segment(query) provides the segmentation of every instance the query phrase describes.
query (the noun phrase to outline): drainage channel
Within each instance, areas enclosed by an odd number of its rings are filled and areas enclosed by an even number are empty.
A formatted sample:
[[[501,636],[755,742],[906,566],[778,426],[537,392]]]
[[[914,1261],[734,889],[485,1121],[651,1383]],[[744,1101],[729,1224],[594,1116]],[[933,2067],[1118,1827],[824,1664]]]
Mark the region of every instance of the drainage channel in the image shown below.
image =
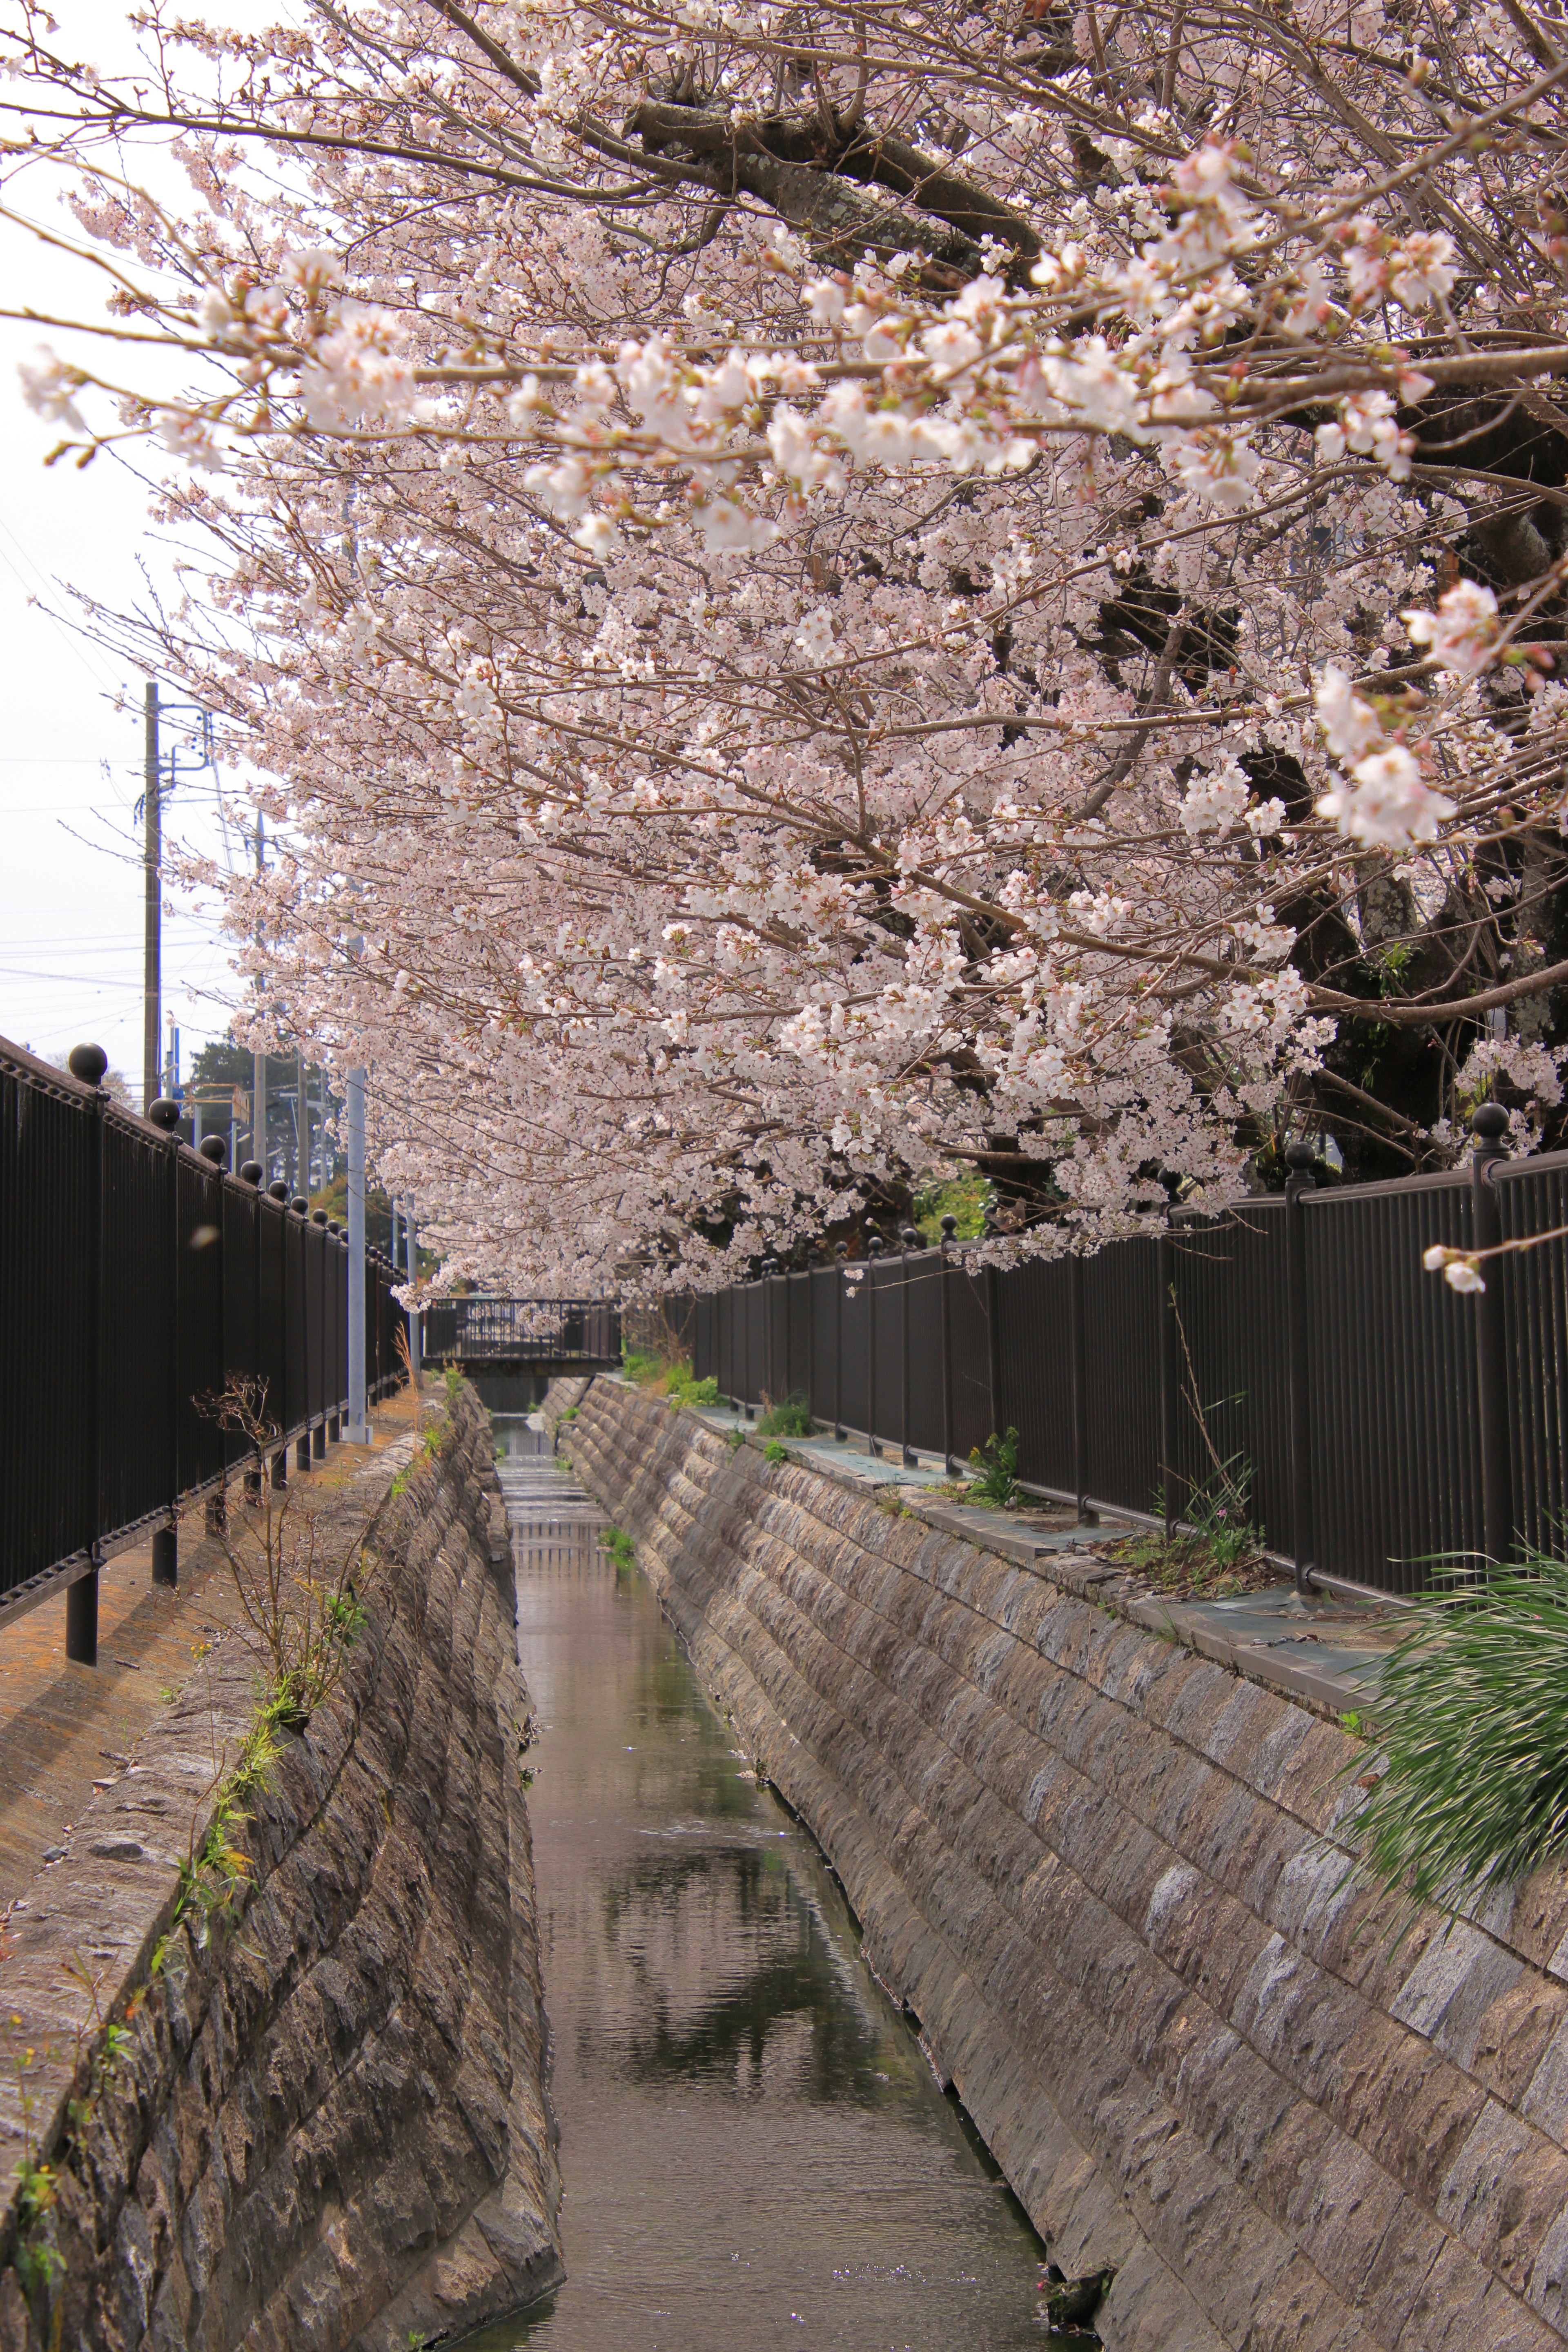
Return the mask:
[[[555,2112],[560,2124],[566,2283],[548,2305],[471,2339],[485,2352],[1011,2352],[1046,2340],[1038,2238],[954,2101],[941,2092],[910,2031],[865,1968],[854,1921],[813,1840],[735,1751],[733,1734],[708,1702],[641,1573],[603,1548],[604,1518],[525,1420],[496,1416],[497,1456],[514,1532],[521,1662],[535,1705],[537,1741],[527,1759]],[[1050,2342],[1088,2346],[1092,2337],[1055,2334]]]

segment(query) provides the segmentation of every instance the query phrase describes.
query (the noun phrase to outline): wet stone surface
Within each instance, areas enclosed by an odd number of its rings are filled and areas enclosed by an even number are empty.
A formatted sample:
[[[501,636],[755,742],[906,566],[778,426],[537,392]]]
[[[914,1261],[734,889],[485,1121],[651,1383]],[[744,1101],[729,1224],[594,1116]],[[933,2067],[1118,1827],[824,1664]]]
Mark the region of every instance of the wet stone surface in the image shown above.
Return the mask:
[[[513,1523],[521,1660],[536,1710],[530,1796],[555,2109],[560,2122],[565,2284],[540,2314],[485,2331],[482,2352],[1006,2352],[1043,2342],[1087,2346],[1084,2335],[1047,2336],[1037,2305],[1040,2243],[953,2100],[941,2093],[910,2025],[881,1991],[860,1955],[858,1927],[810,1836],[753,1773],[735,1732],[710,1707],[641,1572],[602,1548],[603,1517],[526,1423],[497,1419],[498,1464]]]

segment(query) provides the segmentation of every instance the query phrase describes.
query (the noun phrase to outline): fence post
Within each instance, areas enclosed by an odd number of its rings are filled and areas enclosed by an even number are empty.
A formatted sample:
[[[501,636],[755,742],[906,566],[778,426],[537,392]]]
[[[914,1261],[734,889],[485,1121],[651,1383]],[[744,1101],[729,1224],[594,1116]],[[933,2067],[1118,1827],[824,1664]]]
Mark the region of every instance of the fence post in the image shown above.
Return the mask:
[[[240,1179],[256,1192],[257,1202],[252,1226],[255,1244],[253,1294],[254,1304],[252,1378],[258,1391],[262,1379],[263,1353],[262,1316],[262,1214],[260,1204],[262,1181],[265,1171],[262,1161],[252,1157],[241,1166]],[[243,1474],[243,1494],[246,1504],[260,1504],[262,1477],[259,1454],[258,1467],[246,1469]],[[260,1395],[259,1411],[265,1413],[268,1400]]]
[[[900,1447],[904,1466],[918,1466],[918,1457],[909,1444],[910,1378],[909,1316],[910,1305],[909,1252],[911,1244],[919,1246],[921,1235],[911,1224],[900,1228],[901,1270],[901,1330]]]
[[[87,1413],[89,1433],[90,1570],[68,1587],[65,1648],[68,1661],[96,1665],[100,1560],[102,1534],[102,1408],[105,1385],[103,1361],[104,1203],[103,1144],[105,1109],[109,1097],[101,1084],[109,1064],[105,1052],[94,1045],[73,1047],[67,1064],[72,1075],[96,1090],[89,1125],[89,1230],[87,1236],[90,1315],[88,1362]]]
[[[1479,1415],[1480,1428],[1483,1541],[1487,1561],[1499,1565],[1508,1560],[1513,1549],[1514,1515],[1512,1507],[1506,1328],[1500,1271],[1492,1267],[1485,1289],[1477,1297],[1476,1334]],[[1501,1139],[1508,1130],[1508,1114],[1500,1104],[1490,1102],[1480,1104],[1469,1120],[1475,1145],[1472,1160],[1473,1243],[1477,1249],[1496,1248],[1503,1239],[1501,1217],[1492,1181],[1495,1167],[1509,1157]]]
[[[319,1318],[318,1339],[318,1396],[321,1414],[312,1432],[312,1454],[317,1458],[325,1458],[328,1443],[326,1408],[329,1401],[327,1367],[330,1328],[327,1301],[330,1247],[326,1233],[329,1213],[322,1208],[311,1213],[311,1223],[321,1232],[321,1243],[317,1253],[318,1267]],[[307,1252],[307,1281],[309,1277],[309,1255]]]
[[[1088,1508],[1088,1453],[1087,1340],[1084,1291],[1084,1260],[1081,1253],[1075,1251],[1069,1260],[1069,1335],[1075,1500],[1079,1523],[1098,1524],[1098,1515]]]
[[[1310,1299],[1306,1262],[1304,1198],[1317,1189],[1312,1171],[1317,1155],[1311,1143],[1303,1139],[1287,1144],[1285,1156],[1289,1173],[1286,1185],[1287,1318],[1293,1559],[1296,1591],[1305,1598],[1312,1591],[1313,1557],[1310,1368]]]
[[[310,1381],[308,1289],[310,1275],[308,1248],[302,1232],[300,1248],[301,1284],[299,1303],[304,1372],[304,1395],[302,1401],[306,1425],[296,1440],[295,1466],[298,1471],[309,1471],[311,1460],[311,1444],[310,1426]],[[289,1202],[290,1213],[300,1218],[303,1226],[309,1219],[309,1203],[304,1195],[296,1195]]]
[[[868,1452],[872,1456],[879,1456],[880,1447],[874,1433],[877,1391],[876,1303],[875,1269],[883,1249],[882,1239],[874,1225],[868,1225],[867,1243],[867,1267],[866,1285],[868,1312],[867,1348],[867,1431]]]
[[[166,1526],[154,1531],[152,1539],[152,1583],[174,1588],[178,1580],[177,1517],[179,1488],[179,1276],[180,1273],[178,1155],[180,1107],[172,1097],[161,1097],[151,1105],[147,1118],[167,1134],[169,1202],[165,1293],[168,1304],[170,1370],[167,1396],[168,1427],[164,1460],[170,1517]]]
[[[220,1133],[206,1136],[197,1148],[214,1171],[213,1180],[217,1187],[216,1232],[217,1236],[219,1358],[222,1387],[226,1391],[229,1374],[226,1320],[227,1304],[224,1188],[226,1146]],[[207,1496],[205,1512],[205,1530],[209,1535],[220,1534],[226,1528],[226,1433],[219,1428],[220,1477],[216,1494]]]
[[[276,1407],[280,1443],[270,1462],[270,1483],[275,1490],[287,1488],[288,1456],[288,1438],[281,1433],[287,1429],[289,1359],[288,1268],[287,1228],[285,1221],[279,1229],[281,1261],[279,1287],[279,1329],[278,1360],[280,1369],[280,1395]],[[280,1178],[272,1180],[267,1189],[268,1197],[277,1202],[286,1217],[288,1194],[286,1182]]]
[[[1173,1539],[1180,1512],[1177,1500],[1177,1475],[1174,1460],[1179,1397],[1179,1375],[1175,1297],[1175,1252],[1168,1223],[1157,1239],[1160,1322],[1161,1394],[1160,1402],[1161,1489],[1163,1502],[1164,1537],[1168,1545]]]
[[[363,1445],[370,1443],[366,1390],[366,1313],[364,1110],[365,1071],[357,1066],[347,1073],[345,1093],[347,1122],[347,1175],[346,1189],[349,1261],[347,1371],[348,1410],[344,1438],[350,1444]]]
[[[833,1261],[836,1274],[835,1342],[834,1435],[836,1442],[844,1443],[847,1433],[843,1412],[843,1323],[847,1244],[841,1239],[835,1246]]]
[[[950,1478],[958,1475],[952,1451],[952,1408],[950,1247],[957,1229],[957,1218],[949,1213],[941,1219],[940,1275],[944,1474]]]
[[[988,1389],[992,1433],[999,1438],[1005,1433],[999,1322],[999,1280],[996,1266],[988,1263],[984,1270],[986,1307]],[[994,1234],[996,1227],[988,1216],[985,1228],[987,1237]]]

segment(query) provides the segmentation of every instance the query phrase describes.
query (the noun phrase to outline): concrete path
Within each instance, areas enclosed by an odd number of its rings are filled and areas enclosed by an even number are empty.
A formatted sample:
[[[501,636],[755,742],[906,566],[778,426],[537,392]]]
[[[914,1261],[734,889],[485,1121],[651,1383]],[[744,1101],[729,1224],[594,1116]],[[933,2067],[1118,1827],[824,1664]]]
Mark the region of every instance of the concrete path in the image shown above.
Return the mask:
[[[183,1692],[210,1644],[239,1628],[238,1607],[217,1547],[204,1537],[200,1505],[181,1520],[179,1586],[174,1591],[152,1585],[151,1545],[119,1555],[100,1573],[99,1664],[90,1668],[66,1660],[64,1591],[0,1633],[0,1927],[38,1873],[61,1858],[77,1822],[95,1796],[125,1774],[137,1741]],[[310,1494],[325,1493],[365,1464],[372,1449],[338,1445],[307,1474],[289,1469],[290,1480]],[[375,1449],[408,1433],[413,1406],[398,1397],[372,1417]]]

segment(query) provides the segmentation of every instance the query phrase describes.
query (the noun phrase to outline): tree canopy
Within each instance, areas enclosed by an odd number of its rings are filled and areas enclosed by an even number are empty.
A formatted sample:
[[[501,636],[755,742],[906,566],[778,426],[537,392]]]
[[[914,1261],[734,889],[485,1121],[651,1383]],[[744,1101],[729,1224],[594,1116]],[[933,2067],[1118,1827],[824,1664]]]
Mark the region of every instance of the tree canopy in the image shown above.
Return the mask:
[[[169,453],[161,511],[192,549],[186,606],[97,624],[223,715],[281,835],[274,870],[230,882],[233,924],[268,1013],[338,1067],[365,1063],[382,1179],[412,1189],[455,1269],[531,1289],[642,1267],[649,1283],[712,1284],[924,1179],[979,1171],[1003,1205],[995,1252],[1060,1249],[1279,1180],[1286,1135],[1333,1133],[1352,1177],[1447,1165],[1481,1093],[1506,1102],[1518,1145],[1561,1139],[1568,945],[1563,886],[1568,328],[1567,27],[1519,0],[1067,7],[1044,0],[783,6],[331,2],[254,34],[149,15],[142,70],[111,75],[34,10],[13,44],[6,201],[61,173],[112,291],[99,362],[35,362],[29,394],[78,463],[127,436]],[[167,142],[190,184],[179,215],[136,180],[137,142]]]

